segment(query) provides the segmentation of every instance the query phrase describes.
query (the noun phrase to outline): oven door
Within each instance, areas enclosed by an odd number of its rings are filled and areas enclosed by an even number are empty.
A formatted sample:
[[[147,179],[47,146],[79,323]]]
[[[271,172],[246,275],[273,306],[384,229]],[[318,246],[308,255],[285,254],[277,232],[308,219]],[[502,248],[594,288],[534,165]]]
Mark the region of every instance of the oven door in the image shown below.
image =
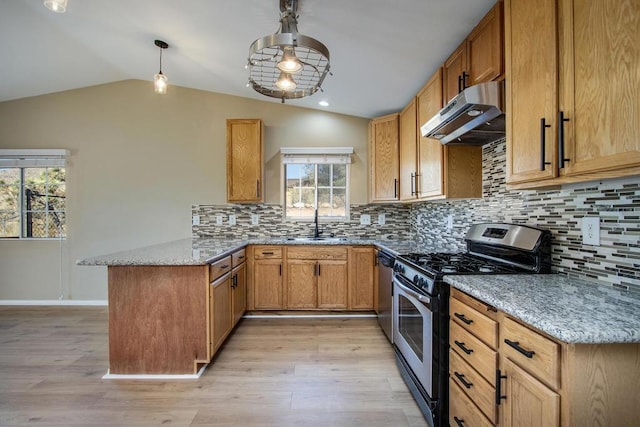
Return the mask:
[[[434,398],[432,377],[433,363],[433,345],[432,341],[433,323],[433,317],[431,296],[421,294],[403,282],[402,278],[394,274],[393,282],[394,286],[394,305],[393,342],[404,358],[415,376],[430,398]]]

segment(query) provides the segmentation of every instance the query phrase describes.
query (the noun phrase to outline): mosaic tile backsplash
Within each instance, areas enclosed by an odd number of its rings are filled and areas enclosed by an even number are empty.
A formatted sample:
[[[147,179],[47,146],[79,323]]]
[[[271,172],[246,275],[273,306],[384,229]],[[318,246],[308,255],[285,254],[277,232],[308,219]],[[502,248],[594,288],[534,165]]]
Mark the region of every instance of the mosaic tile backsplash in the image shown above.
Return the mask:
[[[506,170],[505,139],[483,146],[483,199],[415,203],[411,205],[385,204],[351,205],[351,221],[339,223],[321,224],[327,234],[333,233],[338,237],[359,237],[375,239],[413,239],[428,245],[457,247],[463,251],[465,233],[471,224],[482,222],[504,222],[526,224],[551,230],[553,238],[552,262],[554,271],[583,279],[593,279],[635,292],[640,292],[640,177],[565,185],[561,189],[548,191],[532,190],[507,191],[505,182]],[[208,236],[242,238],[297,236],[310,236],[313,232],[313,223],[282,221],[283,211],[280,205],[256,204],[252,205],[201,205],[193,207],[193,214],[200,215],[200,226],[192,226],[193,236]],[[582,245],[581,219],[586,216],[599,216],[601,225],[601,246]],[[370,214],[372,225],[360,225],[361,214]],[[236,215],[237,226],[228,226],[228,215]],[[260,225],[251,225],[251,214],[259,215]],[[377,218],[380,213],[385,214],[385,225],[377,225]],[[450,214],[453,219],[453,229],[447,229],[447,220]],[[216,216],[222,216],[223,225],[216,225]]]

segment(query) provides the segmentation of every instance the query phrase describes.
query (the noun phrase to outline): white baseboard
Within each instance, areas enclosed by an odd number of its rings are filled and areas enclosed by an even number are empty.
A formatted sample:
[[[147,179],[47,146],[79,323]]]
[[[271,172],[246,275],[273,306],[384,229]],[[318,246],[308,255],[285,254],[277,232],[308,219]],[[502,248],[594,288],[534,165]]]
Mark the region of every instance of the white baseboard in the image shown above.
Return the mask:
[[[108,306],[108,301],[106,300],[0,300],[0,306]]]
[[[112,380],[112,379],[135,380],[170,380],[193,379],[199,379],[206,369],[207,365],[203,365],[199,371],[195,374],[174,374],[176,375],[168,374],[112,374],[108,371],[102,378]]]

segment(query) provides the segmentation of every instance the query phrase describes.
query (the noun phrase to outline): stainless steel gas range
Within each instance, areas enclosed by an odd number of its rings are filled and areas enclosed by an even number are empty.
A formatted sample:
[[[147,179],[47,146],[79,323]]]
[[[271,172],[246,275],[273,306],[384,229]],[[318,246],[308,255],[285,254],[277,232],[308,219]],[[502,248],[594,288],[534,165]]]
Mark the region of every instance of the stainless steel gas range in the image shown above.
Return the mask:
[[[429,424],[438,427],[448,425],[449,307],[449,286],[442,280],[446,274],[492,274],[545,273],[550,271],[550,232],[523,225],[495,223],[486,223],[471,226],[465,237],[467,251],[456,253],[414,253],[402,255],[396,258],[393,276],[393,342],[400,371]]]

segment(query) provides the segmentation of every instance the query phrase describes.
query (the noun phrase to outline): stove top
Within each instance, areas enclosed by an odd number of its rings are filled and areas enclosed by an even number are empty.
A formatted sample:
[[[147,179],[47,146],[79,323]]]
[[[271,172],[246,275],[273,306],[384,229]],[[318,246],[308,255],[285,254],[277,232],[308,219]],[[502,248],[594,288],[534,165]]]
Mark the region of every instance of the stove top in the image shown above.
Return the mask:
[[[400,256],[401,259],[409,262],[427,273],[434,275],[455,274],[480,274],[484,273],[501,274],[522,272],[523,270],[516,267],[489,260],[474,256],[470,254],[461,252],[459,253],[412,253]]]

